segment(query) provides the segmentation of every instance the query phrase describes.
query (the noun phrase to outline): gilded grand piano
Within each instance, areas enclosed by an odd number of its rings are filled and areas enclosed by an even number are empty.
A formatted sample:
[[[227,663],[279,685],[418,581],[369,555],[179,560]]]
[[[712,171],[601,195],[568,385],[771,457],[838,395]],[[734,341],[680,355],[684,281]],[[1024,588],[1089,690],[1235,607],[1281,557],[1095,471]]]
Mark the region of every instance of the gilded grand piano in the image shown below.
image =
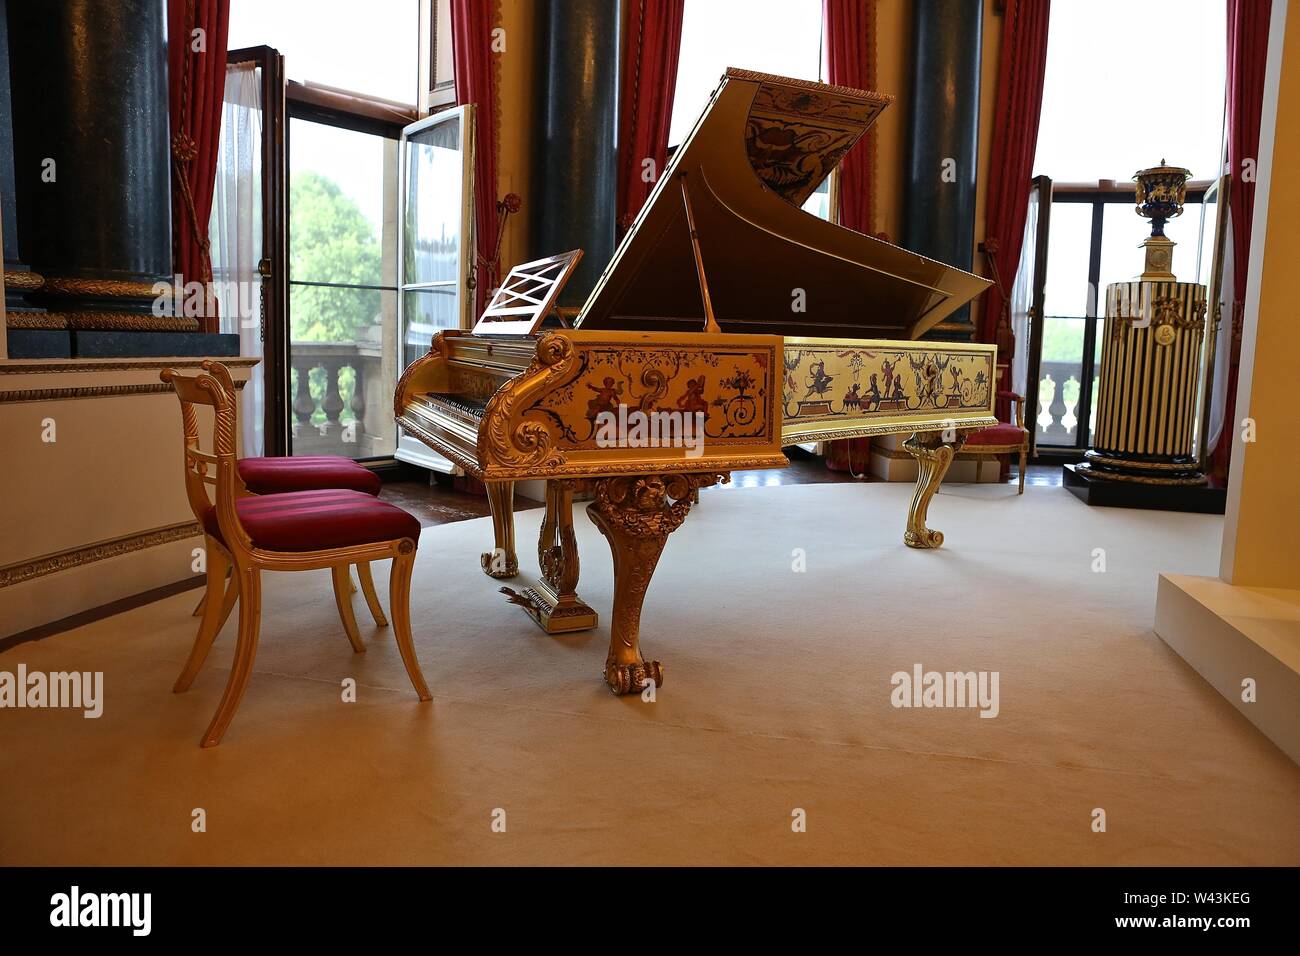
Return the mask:
[[[605,681],[619,695],[662,683],[662,666],[643,657],[639,643],[642,602],[668,536],[683,523],[699,489],[728,479],[733,470],[784,467],[783,446],[848,437],[909,433],[904,447],[919,464],[903,542],[917,548],[938,548],[944,537],[924,525],[930,501],[967,432],[993,424],[994,346],[915,340],[987,287],[981,278],[820,219],[800,208],[891,100],[879,94],[729,69],[569,329],[542,327],[580,252],[553,257],[513,269],[473,331],[446,331],[401,375],[394,408],[401,427],[487,485],[496,546],[481,557],[484,572],[497,579],[517,575],[512,506],[515,482],[544,478],[547,504],[538,547],[541,581],[521,592],[502,588],[550,634],[595,627],[598,616],[576,593],[579,565],[571,514],[575,493],[591,497],[586,510],[613,552],[615,587]]]

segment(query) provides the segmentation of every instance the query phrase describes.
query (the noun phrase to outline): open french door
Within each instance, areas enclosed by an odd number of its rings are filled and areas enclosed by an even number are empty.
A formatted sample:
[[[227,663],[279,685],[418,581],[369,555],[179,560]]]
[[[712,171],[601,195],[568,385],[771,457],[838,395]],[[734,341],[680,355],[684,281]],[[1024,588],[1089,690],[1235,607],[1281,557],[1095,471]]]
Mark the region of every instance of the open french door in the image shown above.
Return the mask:
[[[398,277],[399,366],[403,370],[428,351],[432,338],[439,330],[472,328],[473,224],[473,105],[444,110],[404,128],[400,140],[401,175],[399,199]],[[398,427],[397,459],[446,474],[455,471],[456,466]]]
[[[1012,288],[1010,310],[1012,330],[1017,344],[1012,364],[1012,389],[1026,397],[1026,425],[1030,434],[1030,457],[1036,455],[1036,444],[1043,324],[1052,188],[1050,177],[1039,176],[1032,181],[1019,269]]]

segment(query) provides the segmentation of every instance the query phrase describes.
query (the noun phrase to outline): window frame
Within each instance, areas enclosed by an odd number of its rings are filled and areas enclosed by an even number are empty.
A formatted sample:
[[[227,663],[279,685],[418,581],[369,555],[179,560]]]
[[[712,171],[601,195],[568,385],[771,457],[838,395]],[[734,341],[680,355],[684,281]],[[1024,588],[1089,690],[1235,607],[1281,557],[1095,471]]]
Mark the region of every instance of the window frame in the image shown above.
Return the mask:
[[[1052,183],[1051,206],[1065,203],[1088,204],[1092,207],[1088,276],[1087,280],[1092,293],[1087,299],[1087,315],[1066,315],[1052,312],[1049,300],[1045,299],[1043,313],[1039,320],[1044,328],[1048,319],[1077,319],[1085,322],[1081,364],[1080,392],[1073,445],[1054,445],[1036,441],[1034,462],[1054,463],[1081,461],[1091,442],[1093,381],[1097,373],[1096,349],[1098,320],[1105,320],[1104,290],[1100,282],[1100,273],[1105,207],[1111,204],[1135,205],[1136,183],[1102,181],[1094,183]],[[1200,205],[1212,180],[1194,180],[1187,183],[1185,206]],[[1037,354],[1038,376],[1042,375],[1042,338],[1040,333]],[[1034,420],[1027,423],[1036,431],[1038,410],[1036,406],[1028,411]],[[1050,259],[1044,258],[1050,273]],[[1034,391],[1039,383],[1033,383]]]

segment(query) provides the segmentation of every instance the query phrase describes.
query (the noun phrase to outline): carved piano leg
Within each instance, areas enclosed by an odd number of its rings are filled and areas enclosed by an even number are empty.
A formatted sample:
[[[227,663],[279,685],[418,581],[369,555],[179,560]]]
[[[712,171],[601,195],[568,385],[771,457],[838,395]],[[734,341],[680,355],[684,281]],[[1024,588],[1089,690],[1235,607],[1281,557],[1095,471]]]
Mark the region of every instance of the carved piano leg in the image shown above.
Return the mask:
[[[639,645],[640,617],[645,594],[669,534],[683,523],[690,507],[694,490],[728,479],[729,475],[703,474],[630,476],[589,480],[595,498],[586,511],[610,543],[614,567],[614,593],[611,642],[604,673],[606,684],[617,695],[639,692],[650,679],[662,687],[663,673],[660,662],[644,660]]]
[[[501,589],[523,607],[548,634],[566,633],[594,628],[598,622],[598,614],[576,595],[580,566],[572,515],[573,482],[565,480],[548,480],[546,487],[546,511],[539,535],[538,552],[541,580],[536,586],[525,589],[521,596],[508,589]]]
[[[927,528],[925,524],[929,504],[940,486],[955,454],[965,442],[966,434],[961,432],[951,441],[943,442],[943,432],[937,431],[916,432],[903,443],[903,448],[916,459],[918,466],[917,480],[909,511],[904,541],[907,546],[920,549],[935,549],[942,545],[944,538],[942,532]]]
[[[506,481],[486,482],[488,498],[493,522],[495,547],[493,551],[481,554],[481,566],[485,573],[494,578],[501,579],[514,578],[518,573],[518,563],[515,549],[513,508],[514,482]]]

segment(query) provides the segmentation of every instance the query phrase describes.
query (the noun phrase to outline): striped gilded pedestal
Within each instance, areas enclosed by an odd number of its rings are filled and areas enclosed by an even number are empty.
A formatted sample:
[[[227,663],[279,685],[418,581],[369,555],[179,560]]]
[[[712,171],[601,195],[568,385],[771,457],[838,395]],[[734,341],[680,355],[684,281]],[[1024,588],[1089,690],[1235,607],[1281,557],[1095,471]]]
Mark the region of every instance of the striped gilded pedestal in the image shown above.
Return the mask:
[[[1204,285],[1183,282],[1136,280],[1108,285],[1093,444],[1080,468],[1098,478],[1154,484],[1199,485],[1207,482],[1197,458],[1196,433],[1199,411],[1202,347],[1205,333],[1206,293]]]

